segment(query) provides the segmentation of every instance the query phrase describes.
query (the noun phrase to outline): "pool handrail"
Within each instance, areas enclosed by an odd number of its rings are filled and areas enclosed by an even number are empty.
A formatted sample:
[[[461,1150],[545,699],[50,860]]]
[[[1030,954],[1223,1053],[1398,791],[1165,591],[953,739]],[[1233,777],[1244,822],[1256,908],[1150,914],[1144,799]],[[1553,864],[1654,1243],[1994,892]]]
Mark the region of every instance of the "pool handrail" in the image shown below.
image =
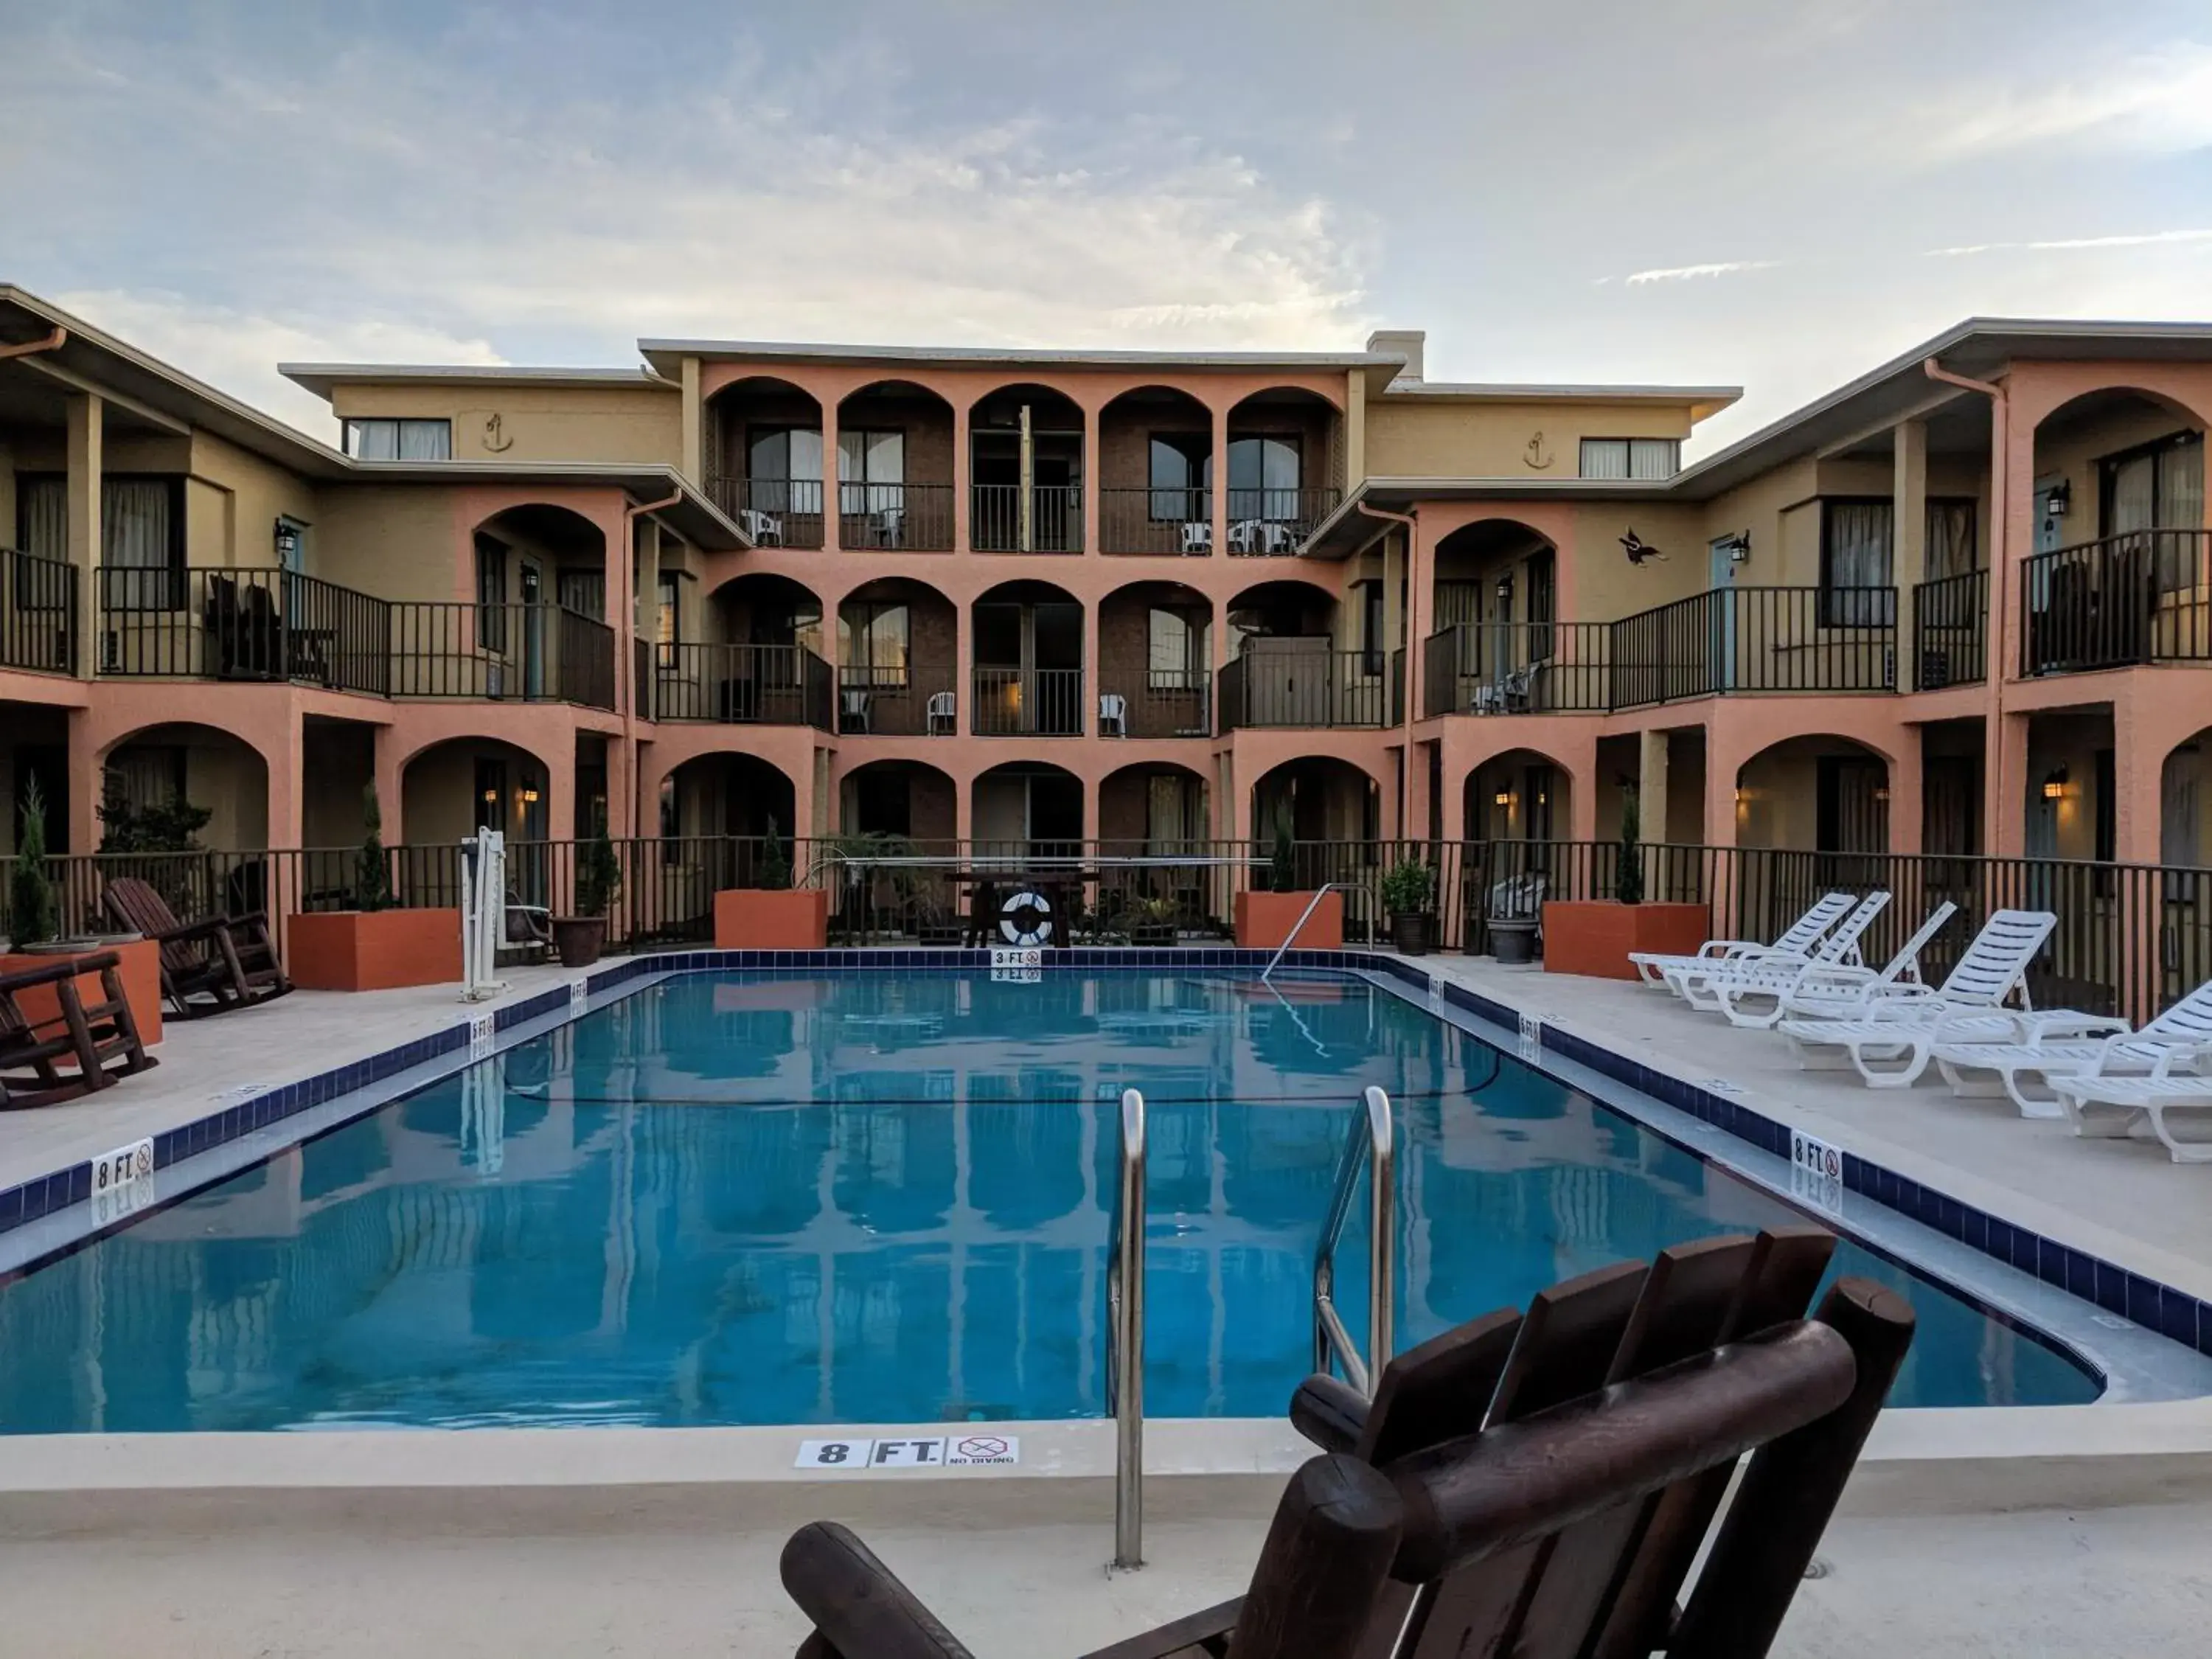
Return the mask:
[[[1313,894],[1306,907],[1263,969],[1261,977],[1263,983],[1267,981],[1304,927],[1330,890],[1352,891],[1352,883],[1325,882]]]
[[[1134,1088],[1124,1090],[1120,1104],[1117,1186],[1115,1204],[1113,1242],[1106,1275],[1109,1310],[1109,1392],[1116,1426],[1115,1546],[1111,1571],[1131,1571],[1141,1566],[1145,1328],[1145,1225],[1146,1209],[1146,1109],[1142,1094]]]
[[[1395,1146],[1390,1101],[1382,1088],[1370,1085],[1354,1114],[1337,1167],[1334,1192],[1316,1248],[1314,1267],[1315,1370],[1326,1374],[1338,1364],[1352,1387],[1370,1399],[1393,1352],[1393,1316],[1395,1296]],[[1363,1161],[1367,1168],[1370,1201],[1369,1249],[1370,1301],[1366,1354],[1363,1358],[1334,1304],[1334,1256],[1350,1212]]]

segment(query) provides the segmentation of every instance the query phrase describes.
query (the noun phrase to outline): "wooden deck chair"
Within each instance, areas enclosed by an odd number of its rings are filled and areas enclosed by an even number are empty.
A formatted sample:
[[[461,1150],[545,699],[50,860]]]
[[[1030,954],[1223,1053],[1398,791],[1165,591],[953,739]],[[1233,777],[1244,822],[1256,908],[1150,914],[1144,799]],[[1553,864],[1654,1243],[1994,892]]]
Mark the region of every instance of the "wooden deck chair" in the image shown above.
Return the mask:
[[[1900,1297],[1869,1280],[1842,1280],[1814,1315],[1691,1352],[1647,1373],[1538,1406],[1581,1364],[1576,1341],[1529,1354],[1525,1413],[1376,1466],[1344,1452],[1310,1460],[1287,1483],[1245,1595],[1095,1651],[1091,1659],[1479,1659],[1538,1653],[1620,1659],[1663,1650],[1674,1659],[1759,1658],[1770,1647],[1911,1342],[1913,1316]],[[817,1521],[793,1535],[781,1556],[782,1583],[815,1629],[798,1650],[801,1659],[966,1659],[969,1651],[848,1528]],[[1711,1548],[1679,1614],[1676,1599],[1710,1534]]]
[[[120,981],[119,959],[112,951],[0,975],[0,1108],[30,1108],[55,1103],[106,1087],[123,1075],[148,1070],[159,1062],[146,1054]],[[20,993],[37,987],[52,987],[58,1012],[44,1022],[34,1023],[20,1005]],[[101,1000],[88,1006],[82,1001],[76,982],[79,975],[95,971],[101,976]],[[64,1072],[56,1061],[72,1063],[75,1071]]]
[[[198,1018],[270,1000],[292,989],[268,934],[264,914],[258,912],[180,925],[160,893],[142,878],[125,877],[108,880],[103,892],[103,907],[116,921],[159,944],[163,994],[169,1007],[180,1018]]]

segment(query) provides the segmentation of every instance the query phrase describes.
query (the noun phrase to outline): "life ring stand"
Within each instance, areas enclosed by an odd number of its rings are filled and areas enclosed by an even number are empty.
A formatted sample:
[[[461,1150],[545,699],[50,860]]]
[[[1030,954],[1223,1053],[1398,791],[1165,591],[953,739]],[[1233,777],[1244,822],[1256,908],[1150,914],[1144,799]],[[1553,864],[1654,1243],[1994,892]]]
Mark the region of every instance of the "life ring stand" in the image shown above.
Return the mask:
[[[1050,902],[1042,894],[1025,889],[1010,895],[1000,906],[1000,933],[1009,945],[1024,949],[1043,947],[1051,942],[1054,927]]]

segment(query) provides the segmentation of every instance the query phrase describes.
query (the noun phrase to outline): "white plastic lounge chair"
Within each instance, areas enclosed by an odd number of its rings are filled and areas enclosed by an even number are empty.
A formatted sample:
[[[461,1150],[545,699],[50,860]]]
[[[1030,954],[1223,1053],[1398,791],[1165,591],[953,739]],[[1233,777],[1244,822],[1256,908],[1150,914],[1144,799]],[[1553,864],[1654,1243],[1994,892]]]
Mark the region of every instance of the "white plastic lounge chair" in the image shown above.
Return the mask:
[[[783,545],[785,538],[783,521],[781,516],[752,508],[743,508],[738,514],[740,526],[757,546]]]
[[[2064,1013],[2019,1017],[2027,1022],[2025,1029],[2002,1010],[2015,995],[2026,1008],[2025,975],[2028,966],[2057,922],[2053,913],[2002,910],[1994,912],[1941,987],[1893,986],[1868,998],[1863,1011],[1855,1018],[1838,1019],[1784,1018],[1778,1028],[1790,1038],[1803,1069],[1852,1065],[1869,1087],[1905,1087],[1915,1082],[1930,1061],[1935,1044],[1992,1033],[1997,1041],[2017,1030],[2031,1039],[2077,1030],[2083,1016]]]
[[[1936,1046],[1936,1062],[1955,1095],[1964,1097],[2008,1097],[2026,1118],[2074,1117],[2077,1133],[2125,1133],[2132,1111],[2118,1115],[2123,1121],[2119,1131],[2083,1129],[2080,1115],[2069,1111],[2055,1090],[2057,1081],[2094,1073],[2106,1079],[2167,1073],[2172,1047],[2212,1043],[2212,982],[2208,982],[2135,1032],[2116,1017],[2081,1016],[2082,1031],[2110,1034],[2086,1040],[1952,1041]]]
[[[2212,1162],[2212,1134],[2181,1133],[2168,1121],[2169,1115],[2179,1115],[2195,1122],[2200,1116],[2212,1127],[2212,1044],[2171,1044],[2160,1048],[2148,1073],[2115,1075],[2101,1060],[2075,1076],[2051,1079],[2051,1086],[2078,1135],[2093,1139],[2127,1136],[2138,1121],[2145,1123],[2176,1163]],[[2115,1055],[2134,1045],[2126,1037],[2113,1037],[2107,1045]]]
[[[1784,958],[1758,959],[1713,988],[1721,1012],[1733,1024],[1751,1029],[1770,1029],[1788,1014],[1814,1018],[1848,1018],[1887,987],[1920,983],[1918,956],[1958,910],[1955,902],[1943,901],[1879,972],[1862,966],[1814,961],[1799,964]]]
[[[1680,964],[1692,965],[1716,958],[1754,957],[1776,952],[1802,957],[1808,956],[1819,939],[1854,908],[1855,897],[1846,892],[1830,892],[1811,907],[1771,945],[1741,940],[1709,939],[1692,955],[1632,951],[1628,956],[1644,985],[1672,991],[1664,976],[1667,967]]]
[[[1795,974],[1811,965],[1861,966],[1858,942],[1863,933],[1891,900],[1887,890],[1879,890],[1863,897],[1841,923],[1805,955],[1770,951],[1756,957],[1711,958],[1698,963],[1672,965],[1662,971],[1668,984],[1693,1008],[1711,1012],[1720,1008],[1719,989],[1764,969],[1764,982],[1771,985],[1779,973]]]

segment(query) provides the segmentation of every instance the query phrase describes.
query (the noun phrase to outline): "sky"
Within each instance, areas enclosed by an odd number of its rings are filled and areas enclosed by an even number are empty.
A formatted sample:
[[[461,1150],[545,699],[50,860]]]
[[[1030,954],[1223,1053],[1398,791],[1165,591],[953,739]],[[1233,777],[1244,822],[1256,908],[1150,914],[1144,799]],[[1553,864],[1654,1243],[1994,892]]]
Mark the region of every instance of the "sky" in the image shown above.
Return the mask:
[[[1352,349],[1376,326],[1425,328],[1431,380],[1741,384],[1743,404],[1702,426],[1693,453],[1750,431],[1968,315],[2212,318],[2212,6],[2204,0],[1579,0],[1577,4],[1292,0],[888,0],[354,4],[0,0],[1,281],[12,281],[322,437],[328,408],[274,373],[281,360],[634,364],[640,336],[1041,347]]]

